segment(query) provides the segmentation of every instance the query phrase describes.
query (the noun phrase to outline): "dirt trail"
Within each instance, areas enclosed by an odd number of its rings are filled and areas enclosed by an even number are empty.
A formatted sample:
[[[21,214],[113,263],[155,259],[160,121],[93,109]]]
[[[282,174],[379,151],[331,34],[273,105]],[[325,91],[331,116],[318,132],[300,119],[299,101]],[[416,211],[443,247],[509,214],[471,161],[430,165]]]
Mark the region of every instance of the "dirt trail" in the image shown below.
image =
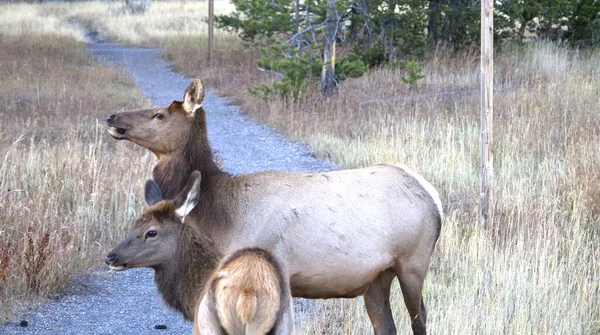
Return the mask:
[[[17,324],[7,324],[0,326],[0,334],[187,334],[191,333],[191,323],[183,321],[182,317],[166,308],[160,299],[153,282],[153,270],[139,269],[115,273],[100,271],[73,282],[75,289],[72,294],[42,304],[25,318],[29,323],[28,327],[21,327]],[[325,171],[335,169],[332,165],[312,158],[306,146],[291,142],[265,126],[254,122],[242,115],[238,107],[227,105],[227,100],[216,96],[208,89],[204,105],[207,115],[209,137],[213,146],[224,157],[224,169],[235,174],[271,169],[294,171]],[[183,98],[183,93],[191,80],[171,71],[171,65],[158,57],[161,51],[156,49],[129,48],[107,43],[89,44],[88,51],[101,61],[123,69],[133,78],[144,94],[150,98],[154,106],[160,106]],[[167,325],[167,330],[155,330],[154,325]]]

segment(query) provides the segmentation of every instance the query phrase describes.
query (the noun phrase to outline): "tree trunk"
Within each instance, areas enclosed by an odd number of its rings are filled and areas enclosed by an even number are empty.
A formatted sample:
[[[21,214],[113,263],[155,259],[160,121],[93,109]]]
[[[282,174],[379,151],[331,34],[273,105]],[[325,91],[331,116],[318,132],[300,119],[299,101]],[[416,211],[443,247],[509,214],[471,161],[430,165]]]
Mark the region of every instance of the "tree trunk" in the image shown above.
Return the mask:
[[[440,40],[440,22],[441,18],[440,5],[440,0],[429,0],[429,11],[428,30],[428,34],[429,48],[431,52]]]
[[[299,0],[296,0],[295,3],[295,29],[294,34],[297,34],[299,31],[300,20],[299,11]]]
[[[329,96],[333,91],[336,85],[334,74],[334,67],[333,62],[335,58],[334,50],[337,28],[339,20],[336,5],[336,0],[327,0],[328,5],[325,31],[324,36],[323,65],[321,76],[321,94],[324,96]]]
[[[395,26],[396,25],[392,24],[390,31],[388,35],[388,44],[387,57],[388,61],[396,60],[395,59],[394,34],[395,28],[394,30]]]

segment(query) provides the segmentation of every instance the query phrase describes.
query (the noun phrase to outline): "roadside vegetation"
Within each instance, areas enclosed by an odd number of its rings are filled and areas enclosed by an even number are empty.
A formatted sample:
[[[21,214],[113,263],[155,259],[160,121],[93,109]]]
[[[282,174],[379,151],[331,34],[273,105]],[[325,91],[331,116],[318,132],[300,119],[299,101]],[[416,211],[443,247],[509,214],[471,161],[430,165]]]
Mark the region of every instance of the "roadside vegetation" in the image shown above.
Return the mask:
[[[19,36],[42,33],[70,37],[80,41],[86,41],[90,38],[120,42],[133,45],[144,46],[161,46],[171,38],[182,36],[205,36],[207,32],[207,25],[205,21],[207,10],[207,1],[154,1],[143,13],[133,12],[126,7],[123,2],[85,1],[81,2],[50,2],[33,4],[29,3],[0,4],[2,21],[0,21],[0,32],[6,35]],[[216,0],[215,14],[223,14],[231,12],[234,8],[227,1]],[[232,35],[225,32],[218,32],[217,37]]]
[[[157,2],[142,15],[130,11],[121,3],[97,2],[72,3],[0,3],[0,139],[0,322],[18,315],[35,301],[68,289],[68,279],[75,275],[83,275],[102,265],[102,255],[128,231],[129,224],[145,204],[141,193],[143,181],[150,176],[155,157],[133,145],[119,145],[107,135],[104,120],[112,113],[150,106],[149,102],[122,71],[98,64],[85,50],[85,40],[102,39],[146,46],[160,46],[174,36],[187,35],[191,32],[205,33],[201,13],[206,11],[206,2]],[[216,13],[227,11],[228,6],[218,6]],[[133,161],[126,157],[140,157]]]
[[[96,6],[111,10],[110,4],[48,4],[40,14],[58,17],[50,31],[61,32],[63,22],[80,22],[102,37],[145,46],[163,46],[178,71],[204,80],[208,88],[240,105],[245,113],[292,138],[308,143],[316,156],[334,161],[343,169],[381,163],[402,163],[424,175],[441,193],[446,217],[424,291],[431,334],[482,333],[524,333],[591,334],[600,332],[600,119],[596,107],[600,97],[600,50],[592,48],[576,49],[558,42],[507,43],[495,58],[495,98],[494,161],[495,227],[484,229],[478,215],[479,171],[479,55],[477,45],[456,49],[442,43],[417,63],[415,86],[400,79],[412,77],[406,67],[372,66],[359,78],[347,78],[330,97],[323,99],[317,83],[308,84],[297,97],[279,94],[263,97],[249,92],[249,88],[281,81],[280,69],[259,67],[255,61],[265,57],[258,49],[225,32],[217,33],[215,59],[211,65],[206,60],[206,40],[202,29],[177,24],[169,34],[147,27],[155,10],[178,12],[177,6],[201,6],[196,2],[172,3],[154,2],[144,14],[123,14],[112,31],[100,14],[83,15],[78,20],[73,13]],[[122,234],[116,230],[106,230],[106,222],[126,224],[142,204],[137,202],[140,183],[149,174],[152,158],[131,146],[116,145],[105,137],[102,120],[108,110],[128,109],[143,103],[132,89],[130,81],[106,69],[94,74],[94,84],[82,79],[67,81],[84,85],[71,88],[56,84],[61,77],[79,72],[58,70],[52,76],[42,65],[52,57],[29,50],[18,57],[5,55],[9,48],[1,47],[0,58],[12,60],[1,64],[0,93],[2,113],[10,116],[1,119],[0,212],[10,214],[0,224],[0,239],[28,252],[28,229],[34,232],[33,245],[43,245],[46,232],[62,237],[62,225],[84,224],[72,229],[65,247],[51,239],[64,254],[53,259],[53,272],[68,275],[70,268],[59,260],[72,259],[72,253],[97,256],[107,240]],[[338,299],[315,303],[300,318],[298,333],[358,334],[371,332],[362,299]],[[400,334],[409,332],[409,321],[398,285],[393,287],[392,304]],[[29,62],[29,52],[36,67],[29,77],[4,71],[17,60]],[[76,43],[74,48],[60,48],[60,52],[78,55],[76,70],[96,68]],[[37,102],[38,96],[66,99],[48,102],[53,109],[22,110],[31,104],[18,102],[26,98]],[[28,292],[25,272],[1,293]],[[65,114],[51,111],[70,109],[82,96],[83,91],[97,99]],[[107,73],[113,73],[110,83],[119,82],[127,89],[100,88]],[[79,31],[70,23],[61,37]],[[45,84],[56,94],[40,95]],[[111,92],[119,97],[106,101],[100,97]],[[1,42],[26,43],[3,36]],[[127,154],[141,160],[119,160]],[[9,256],[11,269],[17,262]],[[75,121],[64,123],[64,115]],[[57,287],[58,280],[45,287]]]
[[[0,32],[0,161],[0,320],[4,320],[20,312],[31,302],[66,289],[69,278],[74,275],[83,275],[102,264],[102,254],[124,234],[143,203],[139,201],[142,182],[149,174],[152,157],[132,146],[118,145],[106,134],[104,120],[110,113],[142,107],[148,104],[131,81],[119,71],[98,64],[85,53],[85,45],[70,37],[32,32],[17,36],[9,36]],[[135,160],[127,159],[132,156],[140,158]]]

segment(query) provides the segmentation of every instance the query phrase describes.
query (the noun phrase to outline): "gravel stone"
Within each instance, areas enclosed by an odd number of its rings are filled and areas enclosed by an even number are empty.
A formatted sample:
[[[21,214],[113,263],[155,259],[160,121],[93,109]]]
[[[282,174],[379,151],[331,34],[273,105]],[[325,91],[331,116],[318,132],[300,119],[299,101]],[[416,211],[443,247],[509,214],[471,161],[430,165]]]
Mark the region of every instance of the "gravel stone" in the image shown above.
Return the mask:
[[[25,317],[28,322],[28,327],[21,327],[19,321],[0,325],[0,334],[117,334],[121,335],[158,334],[190,334],[192,324],[183,320],[182,316],[166,307],[162,302],[153,282],[153,271],[149,269],[135,269],[117,273],[104,270],[71,280],[72,293],[42,303]],[[322,172],[336,169],[334,165],[312,158],[308,147],[304,144],[292,142],[266,126],[255,122],[243,115],[238,107],[230,105],[227,99],[217,97],[208,88],[204,105],[207,114],[208,134],[212,145],[223,158],[224,169],[233,174],[245,173],[273,169],[292,171],[313,171]],[[160,58],[160,49],[131,48],[107,43],[90,43],[87,51],[97,57],[101,62],[123,68],[134,80],[143,93],[151,99],[153,106],[161,106],[183,98],[183,93],[192,80],[171,71],[172,65]],[[302,299],[295,299],[297,309],[307,312],[312,304]],[[166,329],[155,330],[155,325],[165,325]]]

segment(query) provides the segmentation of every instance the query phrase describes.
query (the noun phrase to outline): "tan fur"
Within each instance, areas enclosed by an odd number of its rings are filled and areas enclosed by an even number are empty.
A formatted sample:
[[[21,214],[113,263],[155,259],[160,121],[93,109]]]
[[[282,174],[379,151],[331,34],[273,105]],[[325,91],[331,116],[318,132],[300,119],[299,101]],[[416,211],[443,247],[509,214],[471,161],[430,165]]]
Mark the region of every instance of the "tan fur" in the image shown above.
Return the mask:
[[[242,291],[238,293],[238,300],[236,304],[237,316],[240,320],[242,324],[248,324],[253,321],[256,314],[257,304],[257,293],[252,291],[246,292]],[[223,317],[225,314],[224,308],[227,308],[226,301],[227,296],[222,296],[219,298],[220,304],[219,313],[223,319]],[[223,294],[224,287],[220,286],[218,289],[218,294]],[[232,323],[231,319],[228,323]],[[225,327],[228,329],[229,327]]]
[[[269,171],[233,176],[218,170],[213,161],[207,135],[204,110],[200,108],[193,112],[183,110],[183,103],[175,102],[164,109],[180,110],[177,114],[189,113],[187,126],[181,126],[190,133],[184,135],[178,130],[155,141],[146,137],[130,140],[155,152],[161,158],[153,176],[163,192],[171,193],[181,190],[185,184],[172,178],[175,174],[180,179],[197,169],[202,173],[201,200],[189,219],[214,241],[218,253],[227,254],[244,247],[255,246],[269,251],[282,262],[290,277],[293,296],[313,298],[355,297],[364,294],[368,313],[377,334],[396,332],[388,301],[390,285],[394,277],[398,277],[416,335],[425,333],[426,313],[421,295],[423,284],[433,250],[439,235],[442,221],[441,202],[436,190],[420,176],[401,166],[379,165],[360,169],[336,171],[324,173],[293,173],[281,171]],[[153,123],[138,119],[140,128],[153,132]],[[155,173],[166,166],[177,173],[166,176]],[[121,121],[135,129],[135,121],[124,114]],[[163,152],[161,147],[174,148]],[[191,96],[186,90],[186,99]]]
[[[261,254],[251,249],[245,249],[233,258],[227,261],[221,266],[212,280],[212,284],[208,284],[212,291],[208,295],[208,299],[214,299],[215,308],[221,325],[229,335],[240,334],[266,334],[274,327],[281,305],[282,292],[280,280],[281,276],[278,272],[278,268]]]

